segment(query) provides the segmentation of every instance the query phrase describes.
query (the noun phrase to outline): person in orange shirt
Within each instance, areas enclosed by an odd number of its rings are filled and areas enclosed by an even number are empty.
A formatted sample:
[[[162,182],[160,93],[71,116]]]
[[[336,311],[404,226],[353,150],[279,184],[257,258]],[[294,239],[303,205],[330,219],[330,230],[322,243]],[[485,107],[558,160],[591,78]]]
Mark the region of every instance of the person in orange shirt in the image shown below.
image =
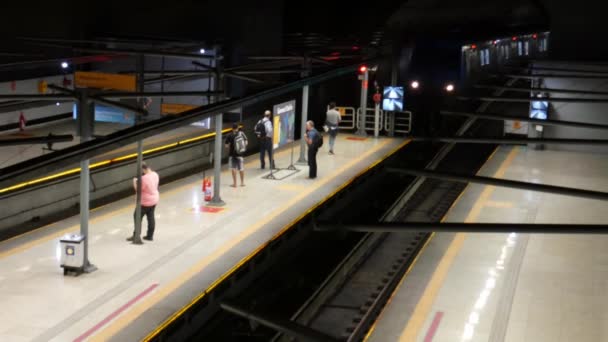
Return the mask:
[[[158,189],[159,183],[159,175],[143,162],[142,169],[143,174],[141,178],[142,179],[141,194],[141,213],[142,223],[145,214],[148,224],[146,237],[145,235],[144,240],[153,241],[153,237],[155,229],[155,219],[154,214],[155,208],[159,201],[159,193]],[[137,190],[137,178],[133,178],[133,185],[136,192]],[[133,241],[135,233],[134,231],[133,236],[127,238],[127,241]],[[134,221],[136,217],[136,210],[134,213]]]

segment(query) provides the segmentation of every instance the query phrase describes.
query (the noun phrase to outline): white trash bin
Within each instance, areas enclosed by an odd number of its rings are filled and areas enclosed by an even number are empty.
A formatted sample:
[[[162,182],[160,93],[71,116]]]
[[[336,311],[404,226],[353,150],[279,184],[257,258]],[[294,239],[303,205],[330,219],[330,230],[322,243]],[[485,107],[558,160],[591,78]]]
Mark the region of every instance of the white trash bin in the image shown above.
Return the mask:
[[[85,236],[78,234],[69,234],[61,238],[60,241],[61,256],[60,259],[61,266],[64,270],[64,275],[69,271],[82,271],[84,264],[84,244]]]

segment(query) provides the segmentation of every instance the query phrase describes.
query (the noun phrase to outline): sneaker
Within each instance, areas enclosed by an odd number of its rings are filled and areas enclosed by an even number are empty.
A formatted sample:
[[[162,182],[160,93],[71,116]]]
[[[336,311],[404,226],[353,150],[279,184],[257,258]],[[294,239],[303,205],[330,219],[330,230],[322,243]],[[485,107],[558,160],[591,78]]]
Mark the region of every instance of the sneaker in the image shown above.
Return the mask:
[[[127,237],[126,241],[133,241],[134,239],[134,237],[132,236],[128,238]]]
[[[330,155],[334,155],[334,153],[331,149],[329,152]]]
[[[146,236],[142,239],[149,241],[153,241],[153,238],[151,237]]]

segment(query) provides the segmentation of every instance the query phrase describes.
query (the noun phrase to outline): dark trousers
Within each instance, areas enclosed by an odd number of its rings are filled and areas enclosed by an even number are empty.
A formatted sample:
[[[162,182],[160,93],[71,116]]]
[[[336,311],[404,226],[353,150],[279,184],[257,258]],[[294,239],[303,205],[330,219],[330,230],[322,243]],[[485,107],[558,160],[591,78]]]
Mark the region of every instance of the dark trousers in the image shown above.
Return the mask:
[[[317,164],[316,157],[318,150],[317,148],[313,148],[309,147],[308,150],[308,157],[309,173],[309,177],[312,178],[316,178],[317,174]]]
[[[269,163],[271,168],[274,168],[273,152],[272,139],[268,138],[262,138],[260,141],[260,156],[261,168],[265,168],[265,156],[266,152],[268,153]]]
[[[155,228],[155,216],[154,218],[155,205],[153,206],[141,206],[141,214],[142,224],[144,215],[146,216],[147,222],[148,224],[146,237],[151,238],[153,238],[153,236]],[[137,212],[135,211],[133,217],[134,215],[134,220],[135,222]],[[134,234],[135,236],[135,231]]]

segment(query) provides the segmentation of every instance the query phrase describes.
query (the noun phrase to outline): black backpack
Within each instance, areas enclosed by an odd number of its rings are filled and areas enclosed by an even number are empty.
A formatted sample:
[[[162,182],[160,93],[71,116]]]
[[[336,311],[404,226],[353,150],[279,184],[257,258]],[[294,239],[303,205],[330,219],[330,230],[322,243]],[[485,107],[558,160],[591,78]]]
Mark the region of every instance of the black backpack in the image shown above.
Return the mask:
[[[318,131],[317,134],[316,145],[317,149],[321,148],[323,145],[323,137]]]
[[[265,138],[266,136],[266,131],[265,126],[263,120],[259,120],[256,125],[254,129],[254,130],[256,134],[259,138]]]

